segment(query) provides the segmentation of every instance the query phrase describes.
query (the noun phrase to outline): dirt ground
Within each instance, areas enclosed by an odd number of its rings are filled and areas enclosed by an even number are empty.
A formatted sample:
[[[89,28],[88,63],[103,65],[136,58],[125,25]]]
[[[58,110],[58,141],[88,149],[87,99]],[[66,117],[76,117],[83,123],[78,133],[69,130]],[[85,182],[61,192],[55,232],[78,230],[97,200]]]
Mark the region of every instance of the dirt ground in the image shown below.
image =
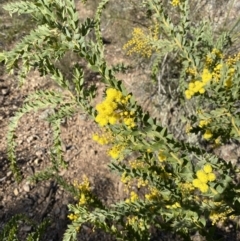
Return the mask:
[[[56,89],[58,87],[52,83],[50,79],[40,77],[37,72],[32,72],[28,77],[24,86],[20,89],[17,84],[17,75],[9,76],[3,74],[0,78],[0,198],[0,230],[13,215],[23,213],[27,215],[36,222],[40,222],[47,217],[51,220],[51,224],[48,228],[44,237],[44,241],[58,241],[62,240],[62,236],[69,222],[67,218],[67,204],[76,202],[71,195],[62,188],[53,180],[46,181],[35,184],[30,182],[28,178],[32,175],[46,168],[50,165],[50,148],[52,141],[52,130],[45,120],[50,110],[48,109],[38,113],[33,113],[26,115],[20,120],[17,132],[17,161],[24,179],[18,184],[14,179],[13,174],[10,170],[7,155],[6,135],[9,122],[17,110],[22,104],[26,96],[36,90],[49,88]],[[62,133],[63,147],[65,159],[68,164],[68,170],[62,169],[59,174],[61,176],[69,182],[77,181],[81,181],[84,174],[88,176],[92,184],[92,189],[104,203],[109,204],[124,198],[123,193],[119,184],[119,178],[115,175],[109,172],[107,165],[109,162],[109,158],[106,154],[104,147],[100,146],[92,140],[92,134],[98,131],[97,125],[84,114],[79,113],[62,123],[61,129]],[[150,85],[147,81],[148,72],[147,74],[143,68],[128,73],[124,75],[120,75],[129,90],[134,92],[138,98],[139,103],[145,104],[144,108],[151,107],[151,102],[147,102],[152,94],[141,88],[145,85]],[[105,37],[109,42],[106,46],[106,50],[107,58],[110,63],[128,62],[129,60],[125,55],[121,54],[121,46],[115,44],[117,40],[114,35],[106,30]],[[100,231],[92,232],[91,226],[86,224],[82,228],[78,238],[82,241],[114,240],[114,238]],[[219,150],[217,154],[227,156],[226,159],[237,161],[240,153],[237,145],[229,145],[223,150]],[[230,224],[222,231],[218,231],[223,233],[221,237],[230,241],[240,240],[235,225]],[[155,241],[166,240],[178,240],[174,235],[161,233],[151,239]],[[25,240],[26,234],[32,231],[32,225],[22,225],[20,231],[22,239],[20,240]],[[94,13],[88,9],[83,10],[83,6],[79,2],[77,6],[81,17],[90,16]],[[150,110],[157,116],[162,110],[154,111]],[[204,240],[196,234],[194,240]],[[97,76],[93,76],[91,81],[97,81]],[[101,91],[104,87],[99,83],[99,88]],[[164,116],[165,119],[172,118]],[[137,17],[141,20],[141,15]],[[121,24],[116,21],[115,24]]]

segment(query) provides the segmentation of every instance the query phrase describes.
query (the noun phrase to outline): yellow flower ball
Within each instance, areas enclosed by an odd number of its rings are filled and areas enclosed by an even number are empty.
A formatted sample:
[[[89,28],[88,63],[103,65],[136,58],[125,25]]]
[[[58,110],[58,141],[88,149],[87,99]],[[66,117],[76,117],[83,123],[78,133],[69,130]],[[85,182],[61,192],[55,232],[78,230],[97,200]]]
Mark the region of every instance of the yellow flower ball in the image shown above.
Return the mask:
[[[130,194],[130,201],[133,202],[137,201],[138,199],[138,195],[136,193],[132,191]]]
[[[206,193],[208,191],[209,187],[207,184],[203,183],[199,188],[202,193]]]
[[[194,86],[193,91],[196,93],[197,92],[201,89],[203,89],[201,88],[205,85],[200,81],[195,81],[195,88]]]
[[[108,151],[109,157],[110,155],[113,159],[117,159],[119,157],[120,153],[120,151],[115,149],[111,149]]]
[[[116,106],[117,108],[116,103],[104,101],[105,102],[102,102],[96,105],[96,110],[97,110],[99,114],[104,115],[111,115],[116,108]]]
[[[192,92],[190,90],[186,90],[185,93],[186,99],[191,99],[192,95]]]
[[[205,68],[203,71],[202,75],[202,79],[203,83],[206,83],[212,79],[212,75],[209,71],[209,70]]]
[[[108,124],[108,118],[107,120],[106,116],[102,115],[98,115],[95,117],[95,121],[101,126],[104,126]]]
[[[172,0],[171,4],[173,4],[171,5],[175,7],[180,5],[180,0]]]
[[[199,188],[202,184],[202,182],[198,179],[194,179],[192,183],[195,188]]]
[[[206,120],[201,120],[199,123],[199,127],[201,127],[201,128],[208,124],[208,121]]]
[[[209,164],[205,164],[207,165],[204,165],[203,169],[205,173],[211,173],[212,171],[212,166]]]
[[[190,83],[189,84],[189,89],[193,89],[195,86],[196,85],[192,82]]]
[[[109,101],[114,101],[118,100],[122,98],[122,93],[119,91],[113,88],[108,88],[106,91],[106,96],[107,94],[106,99]]]
[[[211,131],[210,130],[206,130],[203,136],[204,139],[209,140],[213,135]]]
[[[210,181],[211,182],[216,180],[216,175],[213,173],[209,173],[208,176],[208,181]]]
[[[109,116],[108,120],[111,125],[112,125],[116,124],[117,120],[118,120],[116,115],[112,115],[110,116]]]
[[[200,94],[204,94],[205,93],[205,89],[203,88],[202,87],[199,91]]]
[[[221,143],[221,137],[219,135],[219,137],[214,140],[216,141],[214,141],[216,145],[220,145]]]
[[[206,173],[202,170],[198,170],[200,171],[197,171],[196,176],[197,174],[198,179],[203,183],[207,183],[208,181],[208,177]]]

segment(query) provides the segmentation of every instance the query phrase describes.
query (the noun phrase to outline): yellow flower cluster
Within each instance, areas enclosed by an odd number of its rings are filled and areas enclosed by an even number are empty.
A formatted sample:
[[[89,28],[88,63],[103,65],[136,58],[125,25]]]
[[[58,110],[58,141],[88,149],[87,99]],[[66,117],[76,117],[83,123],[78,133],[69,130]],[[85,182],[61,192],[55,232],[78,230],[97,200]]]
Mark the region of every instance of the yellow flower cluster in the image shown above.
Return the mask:
[[[132,35],[132,39],[127,42],[123,47],[123,49],[129,49],[127,53],[129,55],[136,53],[140,54],[145,57],[149,57],[148,58],[152,55],[153,48],[151,45],[151,37],[147,36],[143,31],[141,28],[134,28],[133,31]]]
[[[75,183],[74,182],[74,186],[78,188],[80,193],[79,201],[79,205],[83,205],[87,203],[90,199],[90,195],[89,197],[90,191],[90,184],[89,180],[85,175],[83,178],[83,182],[79,184]]]
[[[180,5],[180,0],[172,0],[171,4],[175,7]]]
[[[216,146],[219,146],[221,143],[221,136],[217,137],[214,141]]]
[[[159,23],[156,21],[154,21],[154,25],[152,26],[150,26],[149,31],[150,29],[152,39],[156,41],[159,39]]]
[[[123,172],[121,176],[121,182],[125,184],[127,184],[131,179],[131,177],[126,174],[128,173],[124,172]]]
[[[204,128],[202,127],[209,125],[207,124],[211,123],[211,119],[207,119],[203,120],[200,120],[199,125],[199,127]]]
[[[205,127],[209,124],[210,124],[212,120],[210,118],[208,119],[200,120],[198,125],[200,128],[204,128]],[[203,135],[203,138],[207,140],[211,139],[213,135],[211,131],[212,130],[206,129]]]
[[[90,192],[90,183],[88,178],[84,175],[83,178],[83,182],[79,184],[75,181],[73,184],[79,191],[79,199],[78,204],[80,205],[84,205],[91,201]],[[79,218],[79,214],[73,213],[72,213],[68,215],[68,217],[71,221],[75,221]]]
[[[142,161],[138,160],[132,160],[128,162],[130,163],[129,164],[131,168],[136,169],[140,169],[145,167],[146,165],[147,164]]]
[[[228,75],[226,80],[224,84],[227,88],[233,87],[232,86],[232,79],[234,75],[236,70],[234,66],[235,64],[236,66],[236,63],[240,61],[240,52],[231,57],[229,57],[226,59],[226,63],[229,69],[228,70]]]
[[[224,86],[227,88],[231,88],[233,84],[233,77],[235,73],[236,70],[234,66],[238,60],[239,62],[240,60],[240,53],[237,54],[232,57],[228,57],[225,61],[223,55],[221,51],[217,49],[214,48],[211,53],[208,54],[205,60],[205,66],[202,73],[201,78],[201,80],[193,80],[189,83],[188,88],[185,92],[185,95],[186,99],[190,99],[196,94],[204,94],[205,92],[205,87],[211,80],[217,83],[220,81],[221,77],[221,69],[222,71],[224,65],[228,65],[228,73],[225,81],[224,82]],[[189,68],[185,71],[193,76],[191,77],[195,77],[197,72],[192,69],[193,68]]]
[[[139,177],[137,184],[137,186],[138,188],[147,186],[148,184],[148,180],[144,180],[140,178]]]
[[[226,210],[227,211],[221,212],[213,211],[211,212],[209,217],[212,222],[212,225],[216,224],[218,222],[223,223],[228,217],[230,212],[231,213],[233,210],[230,208]],[[234,219],[234,216],[232,215],[231,214],[230,219]]]
[[[112,147],[109,151],[108,149],[108,154],[111,158],[116,159],[118,159],[121,155],[121,154],[125,148],[126,146],[122,144],[118,144],[113,146]]]
[[[194,94],[198,93],[202,94],[205,93],[205,88],[204,88],[207,83],[212,79],[212,75],[209,71],[208,69],[204,68],[202,74],[202,79],[200,82],[199,80],[193,81],[190,84],[189,82],[188,88],[185,92],[185,95],[187,99],[191,99]]]
[[[201,94],[205,93],[204,85],[206,85],[203,82],[199,81],[195,81],[190,83],[189,84],[188,88],[185,92],[185,95],[187,99],[191,99],[193,95],[199,92]]]
[[[211,131],[207,129],[204,134],[203,137],[203,138],[207,140],[211,139],[213,135]]]
[[[216,176],[215,175],[212,171],[212,166],[209,164],[205,164],[207,165],[204,165],[203,169],[199,170],[196,174],[197,178],[193,180],[192,184],[193,184],[194,187],[199,189],[202,193],[204,193],[208,191],[209,187],[207,184],[208,182],[212,182],[212,181],[216,180]]]
[[[79,201],[79,205],[83,205],[87,203],[87,199],[88,199],[85,193],[81,193],[80,196]]]
[[[227,58],[226,62],[228,65],[229,66],[235,65],[239,60],[240,62],[240,52],[238,53],[231,57],[231,56]]]
[[[127,192],[128,193],[129,193],[129,189],[130,191],[134,183],[134,179],[130,176],[128,176],[126,172],[123,172],[121,176],[121,180],[120,178],[121,181],[124,185],[123,191]]]
[[[186,71],[186,73],[194,77],[197,75],[197,71],[196,68],[191,68],[189,67]]]
[[[223,66],[222,64],[218,64],[214,67],[212,75],[215,82],[219,82],[219,81],[221,77],[221,70]]]
[[[166,208],[169,209],[176,209],[181,207],[181,205],[177,202],[172,205],[166,205]]]
[[[86,191],[90,191],[90,183],[88,177],[84,175],[83,178],[83,182],[79,184],[78,185],[75,181],[74,186],[75,186],[81,191],[85,192]]]
[[[140,219],[136,216],[131,216],[133,217],[127,217],[127,225],[134,226],[132,227],[137,226],[140,230],[144,230],[145,228],[144,220],[141,218]]]
[[[162,162],[166,161],[167,158],[166,157],[163,153],[163,151],[160,151],[158,154],[158,159],[161,163]]]
[[[218,59],[222,59],[223,58],[223,54],[222,53],[219,49],[213,48],[212,52]]]
[[[152,188],[150,188],[150,193],[146,194],[145,193],[145,198],[150,201],[155,200],[156,200],[160,197],[160,193],[158,189],[154,187]]]
[[[94,133],[92,137],[94,141],[98,142],[101,145],[106,145],[112,142],[113,138],[112,133],[110,130],[105,130],[102,135],[95,134]]]
[[[187,182],[185,183],[180,183],[179,186],[182,192],[186,194],[188,194],[195,189],[192,183]]]
[[[213,60],[211,56],[207,55],[205,61],[206,65],[210,67],[213,63]]]
[[[137,194],[133,191],[130,193],[130,197],[124,201],[127,203],[129,203],[137,201],[139,198]]]
[[[71,221],[76,221],[78,218],[78,216],[72,213],[67,216]]]
[[[223,57],[223,55],[221,51],[215,48],[210,52],[212,53],[210,53],[206,56],[205,63],[207,67],[212,68],[216,62],[222,59]]]
[[[116,124],[118,122],[122,123],[123,122],[128,128],[132,128],[136,125],[134,121],[134,112],[132,111],[128,111],[127,109],[127,105],[131,97],[130,95],[124,96],[123,96],[121,92],[113,88],[108,88],[106,92],[106,97],[104,101],[96,105],[96,110],[98,111],[98,115],[95,117],[95,121],[101,126],[105,126],[109,124],[112,125]],[[94,139],[97,139],[96,135]]]
[[[138,217],[137,216],[133,216],[131,217],[127,217],[127,225],[134,226],[132,225],[136,225],[134,224],[138,222]]]
[[[227,80],[226,78],[225,84],[224,82],[225,87],[229,88],[232,87],[232,79],[234,75],[235,71],[235,68],[231,67],[233,68],[229,68],[228,73]]]
[[[207,83],[212,79],[212,75],[207,68],[204,68],[202,74],[201,78],[202,76],[202,81],[203,83]]]

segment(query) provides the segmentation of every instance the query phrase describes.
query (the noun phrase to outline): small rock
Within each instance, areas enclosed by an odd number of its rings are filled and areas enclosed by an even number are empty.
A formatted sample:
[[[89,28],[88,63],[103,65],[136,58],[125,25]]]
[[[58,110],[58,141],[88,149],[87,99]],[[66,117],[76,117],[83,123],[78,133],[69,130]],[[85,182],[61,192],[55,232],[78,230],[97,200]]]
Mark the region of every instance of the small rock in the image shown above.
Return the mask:
[[[34,160],[34,164],[37,166],[39,166],[41,161],[43,161],[41,159],[37,158]]]
[[[32,228],[31,226],[24,225],[26,226],[23,226],[21,230],[24,232],[29,232],[33,229]]]
[[[21,139],[17,141],[18,145],[19,145],[23,144],[23,140]]]
[[[33,166],[31,166],[29,165],[26,170],[27,170],[28,174],[33,175],[34,174],[34,170]]]
[[[2,182],[6,179],[6,175],[5,177],[0,178],[0,182]]]
[[[2,87],[1,92],[1,94],[5,96],[9,94],[9,89],[6,87]]]
[[[37,157],[40,157],[45,153],[41,150],[37,150],[39,151],[35,151],[37,152],[35,153]]]
[[[25,192],[29,192],[30,190],[30,185],[26,183],[27,184],[22,185],[24,186],[22,187]]]
[[[7,177],[11,176],[12,175],[12,171],[8,171],[10,172],[7,172]]]
[[[28,143],[32,142],[34,138],[34,136],[30,136],[26,139]]]
[[[14,191],[13,191],[15,196],[18,196],[19,192],[17,188],[15,188]]]
[[[63,142],[61,146],[63,152],[66,152],[66,146]]]
[[[64,191],[59,187],[56,192],[55,198],[58,199],[62,199],[63,193]]]
[[[30,143],[31,141],[35,141],[41,138],[38,137],[40,136],[35,135],[30,136],[28,137],[30,141],[27,143]],[[33,130],[34,130],[34,129],[33,128]],[[28,141],[28,140],[27,139],[27,141]]]

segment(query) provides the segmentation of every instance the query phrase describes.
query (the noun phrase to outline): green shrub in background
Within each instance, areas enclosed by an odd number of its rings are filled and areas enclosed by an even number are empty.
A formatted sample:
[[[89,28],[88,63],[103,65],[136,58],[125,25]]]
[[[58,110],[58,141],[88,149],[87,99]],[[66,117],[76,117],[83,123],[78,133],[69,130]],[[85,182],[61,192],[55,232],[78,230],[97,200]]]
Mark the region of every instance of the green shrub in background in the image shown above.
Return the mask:
[[[94,18],[80,22],[73,0],[35,0],[10,3],[4,7],[11,13],[29,13],[36,21],[38,27],[29,34],[10,51],[0,53],[0,60],[4,62],[7,70],[11,73],[15,68],[19,68],[21,82],[32,69],[38,70],[42,76],[49,76],[63,89],[60,91],[40,90],[28,96],[23,106],[10,121],[8,136],[8,154],[12,169],[19,181],[21,177],[17,166],[15,152],[15,132],[18,121],[25,113],[51,107],[56,111],[47,118],[53,129],[54,143],[51,152],[52,164],[46,172],[34,177],[36,181],[57,172],[60,166],[68,167],[64,161],[61,147],[60,128],[61,120],[83,110],[92,117],[99,126],[99,132],[92,135],[99,144],[109,146],[108,154],[111,158],[110,170],[118,173],[129,197],[108,207],[91,194],[91,186],[87,178],[75,187],[79,202],[75,205],[69,205],[69,218],[72,222],[65,231],[64,240],[75,240],[82,224],[87,222],[112,234],[118,239],[127,240],[149,240],[153,229],[157,229],[176,232],[186,240],[190,240],[191,233],[198,232],[209,240],[213,238],[214,229],[218,223],[229,219],[236,220],[240,213],[240,205],[238,177],[239,170],[238,166],[217,157],[212,153],[204,150],[198,142],[191,146],[186,140],[179,140],[169,133],[168,128],[163,126],[148,113],[144,113],[132,94],[127,91],[122,82],[116,78],[116,73],[122,70],[124,66],[108,66],[105,59],[100,25],[102,12],[108,1],[100,1]],[[187,133],[198,135],[214,146],[223,145],[231,140],[238,141],[240,132],[239,105],[240,54],[229,55],[229,50],[234,44],[236,23],[233,28],[219,33],[215,32],[210,22],[206,19],[196,22],[191,19],[190,1],[186,0],[166,2],[155,0],[141,1],[152,23],[147,31],[140,28],[134,28],[131,40],[123,47],[130,54],[137,54],[147,57],[155,56],[152,66],[152,78],[157,81],[161,64],[170,54],[175,57],[174,63],[178,63],[178,80],[175,84],[177,90],[174,96],[184,105],[190,105],[194,111],[183,117]],[[88,84],[84,77],[85,69],[77,64],[74,68],[72,79],[66,79],[56,65],[56,61],[61,59],[69,50],[83,59],[90,70],[99,73],[102,82],[107,86],[102,102],[95,106],[91,104],[98,88],[93,84]],[[95,34],[95,39],[88,36],[92,30]],[[142,192],[136,192],[135,185]]]
[[[33,230],[27,235],[25,240],[28,241],[39,241],[43,237],[48,224],[49,224],[49,220],[45,220],[39,224],[34,223],[34,222],[27,217],[21,214],[19,214],[14,216],[13,216],[4,227],[2,231],[0,233],[0,237],[2,241],[16,241],[20,240],[19,237],[19,226],[20,228],[23,224],[27,224],[32,226]]]

